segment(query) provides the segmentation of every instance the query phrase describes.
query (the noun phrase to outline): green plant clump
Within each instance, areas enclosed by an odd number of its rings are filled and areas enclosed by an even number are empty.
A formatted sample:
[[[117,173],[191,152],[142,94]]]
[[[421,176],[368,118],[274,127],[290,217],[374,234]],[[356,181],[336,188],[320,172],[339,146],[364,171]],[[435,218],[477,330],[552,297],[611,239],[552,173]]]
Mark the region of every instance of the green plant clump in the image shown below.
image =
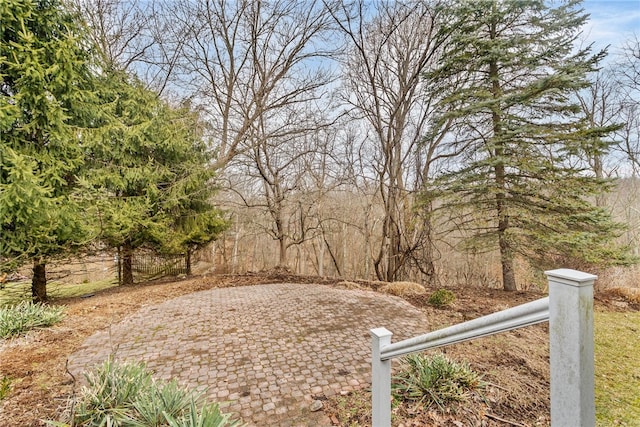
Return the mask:
[[[105,363],[86,375],[88,386],[84,387],[75,405],[74,415],[70,425],[76,426],[151,427],[228,427],[238,426],[238,422],[229,420],[229,416],[221,413],[217,404],[210,404],[203,401],[201,394],[179,387],[176,381],[164,382],[154,380],[144,365],[137,363],[117,363],[108,359]],[[53,423],[53,425],[62,426],[67,424]]]
[[[454,302],[456,298],[454,293],[446,289],[439,289],[431,294],[428,300],[428,303],[436,307],[443,307],[448,305]]]
[[[16,305],[0,307],[0,338],[5,339],[23,334],[31,329],[50,326],[62,320],[64,316],[64,307],[55,307],[24,301]]]
[[[11,389],[11,382],[12,382],[11,378],[4,376],[0,379],[0,401],[4,400],[8,395]]]
[[[481,376],[473,371],[468,364],[455,362],[440,354],[429,356],[415,354],[404,357],[400,372],[395,376],[392,385],[393,394],[396,399],[416,402],[426,407],[437,405],[442,411],[449,402],[463,402],[467,400],[471,392],[480,390],[484,388]]]

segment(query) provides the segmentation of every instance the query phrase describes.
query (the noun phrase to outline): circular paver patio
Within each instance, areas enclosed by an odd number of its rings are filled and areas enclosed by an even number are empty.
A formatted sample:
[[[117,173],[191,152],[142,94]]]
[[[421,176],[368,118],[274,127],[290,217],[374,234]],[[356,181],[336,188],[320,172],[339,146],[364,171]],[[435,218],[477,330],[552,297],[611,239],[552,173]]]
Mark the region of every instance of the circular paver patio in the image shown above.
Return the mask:
[[[365,290],[341,290],[322,285],[302,284],[273,284],[207,290],[179,297],[161,304],[146,307],[122,321],[88,338],[79,350],[69,357],[69,370],[79,379],[83,370],[100,363],[113,354],[116,360],[143,361],[161,379],[176,379],[185,386],[206,388],[210,399],[220,402],[225,412],[233,413],[249,426],[325,426],[332,424],[319,412],[309,412],[312,400],[370,385],[371,341],[369,330],[378,327],[385,327],[394,333],[394,342],[426,331],[426,320],[421,312],[402,299]]]

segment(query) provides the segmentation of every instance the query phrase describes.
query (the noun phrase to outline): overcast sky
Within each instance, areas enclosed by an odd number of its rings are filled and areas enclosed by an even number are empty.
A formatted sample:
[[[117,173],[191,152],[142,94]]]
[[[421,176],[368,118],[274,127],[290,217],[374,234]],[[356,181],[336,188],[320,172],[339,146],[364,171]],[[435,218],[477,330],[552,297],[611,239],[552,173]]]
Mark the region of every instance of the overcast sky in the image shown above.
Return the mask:
[[[625,41],[632,37],[634,33],[640,39],[640,0],[585,0],[583,4],[585,11],[591,15],[590,20],[584,30],[584,34],[588,42],[595,42],[594,48],[597,49],[603,48],[610,44],[609,53],[614,55]]]

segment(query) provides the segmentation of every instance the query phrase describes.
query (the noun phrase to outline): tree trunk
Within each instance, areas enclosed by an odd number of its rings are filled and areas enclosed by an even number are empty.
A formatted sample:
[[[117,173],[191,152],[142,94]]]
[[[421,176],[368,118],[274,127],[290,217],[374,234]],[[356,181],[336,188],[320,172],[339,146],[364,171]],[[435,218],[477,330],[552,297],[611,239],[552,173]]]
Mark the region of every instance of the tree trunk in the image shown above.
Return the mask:
[[[509,227],[509,217],[506,205],[505,195],[507,190],[506,181],[506,173],[504,161],[505,151],[505,142],[501,139],[502,135],[502,116],[503,112],[501,108],[500,101],[503,94],[500,84],[499,73],[499,67],[496,60],[492,60],[489,65],[489,78],[492,83],[492,92],[495,102],[493,109],[492,116],[493,134],[495,142],[494,155],[499,161],[494,165],[495,181],[498,190],[495,197],[496,203],[496,210],[498,222],[498,241],[499,245],[502,269],[503,287],[504,291],[516,291],[516,284],[514,268],[514,255],[510,244],[507,238],[507,234]],[[497,28],[496,23],[492,23],[490,31],[492,40],[497,37]]]
[[[323,277],[324,275],[324,260],[325,244],[323,236],[319,236],[318,239],[318,254],[317,258],[318,266],[318,276]]]
[[[593,168],[595,175],[596,179],[604,179],[604,169],[602,155],[595,154],[593,160]],[[595,196],[596,206],[599,207],[606,207],[607,203],[607,198],[605,192],[600,192]]]
[[[286,237],[282,234],[279,239],[279,259],[278,266],[283,267],[287,267],[287,250]]]
[[[185,257],[186,269],[186,273],[187,275],[191,275],[192,274],[191,267],[191,261],[192,249],[187,247]]]
[[[364,225],[364,260],[365,264],[364,269],[364,280],[370,280],[370,266],[372,254],[371,253],[370,234],[371,236],[369,221],[371,207],[369,203],[365,212]]]
[[[400,263],[400,257],[401,255],[400,250],[401,240],[400,231],[398,228],[397,219],[396,215],[392,215],[392,226],[389,238],[389,250],[387,254],[388,258],[387,263],[386,281],[390,283],[401,279],[398,273],[401,266]]]
[[[235,233],[234,237],[232,253],[232,262],[231,260],[232,268],[232,274],[233,274],[237,273],[238,267],[237,269],[238,263],[238,249],[240,233],[241,230],[237,230]]]
[[[117,252],[117,273],[118,285],[122,285],[122,247],[118,245]]]
[[[398,188],[404,184],[397,178],[398,174],[390,174],[391,185],[387,192],[387,200],[385,204],[385,223],[383,229],[383,237],[386,242],[386,249],[384,253],[383,266],[382,271],[378,272],[379,279],[389,282],[393,282],[401,279],[398,274],[402,266],[401,251],[402,242],[400,216],[399,212],[402,208],[400,201],[400,196]]]
[[[278,242],[278,260],[277,267],[287,267],[287,236],[286,232],[287,226],[286,221],[283,217],[283,212],[282,199],[278,198],[270,208],[270,211],[275,223],[274,237]]]
[[[304,252],[301,245],[297,245],[297,264],[298,264],[297,268],[298,274],[305,275],[306,275],[306,261]]]
[[[503,289],[506,291],[517,291],[514,268],[514,259],[513,252],[506,238],[506,230],[508,226],[508,219],[507,218],[499,220],[499,243],[501,259],[503,283]]]
[[[258,240],[259,239],[255,238],[253,247],[251,260],[250,265],[250,271],[255,271],[257,258]]]
[[[428,285],[437,286],[439,282],[436,272],[434,260],[434,255],[433,230],[431,216],[432,208],[431,203],[429,203],[427,216],[425,217],[423,226],[424,228],[424,237],[425,241],[424,246],[423,261],[422,259],[424,273],[426,276],[426,281]]]
[[[123,244],[122,249],[122,285],[130,285],[134,283],[133,273],[132,268],[133,248],[130,241],[128,241]]]
[[[47,283],[46,274],[46,263],[40,258],[35,258],[33,267],[32,288],[32,298],[34,303],[42,303],[47,301],[47,296],[46,287]]]
[[[514,268],[514,258],[513,251],[507,237],[507,232],[510,226],[508,213],[505,204],[505,193],[506,189],[505,182],[505,168],[502,163],[498,163],[494,168],[497,186],[499,190],[496,196],[496,208],[498,220],[498,239],[502,269],[503,287],[504,291],[516,291],[516,284]],[[501,156],[503,153],[503,148],[501,145],[496,148],[496,154]]]
[[[387,199],[385,202],[385,212],[382,225],[380,246],[376,257],[374,261],[374,266],[376,274],[378,280],[391,282],[390,278],[393,260],[392,249],[393,242],[391,241],[392,231],[391,233],[392,223],[392,212],[389,206],[391,205],[389,198],[391,197],[390,192],[386,194]],[[383,188],[381,183],[381,193],[384,199]]]
[[[341,270],[343,274],[347,275],[347,268],[348,262],[347,255],[348,249],[347,228],[346,223],[342,223],[342,257],[341,255],[342,262],[342,266]]]

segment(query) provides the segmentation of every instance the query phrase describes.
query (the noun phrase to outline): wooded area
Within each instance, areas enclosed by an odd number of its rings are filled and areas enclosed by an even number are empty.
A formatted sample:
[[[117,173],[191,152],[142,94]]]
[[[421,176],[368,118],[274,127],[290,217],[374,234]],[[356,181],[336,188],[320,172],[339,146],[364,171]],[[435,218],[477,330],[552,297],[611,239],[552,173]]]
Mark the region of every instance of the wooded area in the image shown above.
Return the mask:
[[[285,266],[300,273],[395,281],[478,284],[513,290],[535,284],[547,267],[602,268],[634,264],[638,250],[638,174],[640,170],[640,40],[635,36],[606,53],[584,45],[581,30],[588,19],[577,0],[553,4],[540,0],[515,2],[469,1],[354,2],[278,0],[270,2],[208,0],[189,2],[126,0],[3,1],[0,53],[0,210],[2,271],[30,262],[34,265],[34,298],[46,299],[46,261],[96,249],[118,251],[123,261],[123,283],[132,283],[131,257],[137,249],[188,255],[205,246],[223,260],[217,270],[236,272]]]

